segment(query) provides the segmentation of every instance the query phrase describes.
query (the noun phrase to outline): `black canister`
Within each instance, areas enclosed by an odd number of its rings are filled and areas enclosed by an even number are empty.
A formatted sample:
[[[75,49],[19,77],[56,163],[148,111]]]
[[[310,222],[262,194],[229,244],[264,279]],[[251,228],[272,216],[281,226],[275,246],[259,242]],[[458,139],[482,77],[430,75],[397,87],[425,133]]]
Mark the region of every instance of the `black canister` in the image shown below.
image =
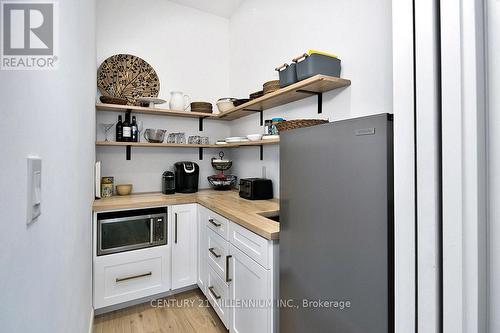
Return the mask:
[[[173,172],[169,171],[165,171],[162,176],[162,193],[165,194],[174,194],[175,192],[175,177]]]

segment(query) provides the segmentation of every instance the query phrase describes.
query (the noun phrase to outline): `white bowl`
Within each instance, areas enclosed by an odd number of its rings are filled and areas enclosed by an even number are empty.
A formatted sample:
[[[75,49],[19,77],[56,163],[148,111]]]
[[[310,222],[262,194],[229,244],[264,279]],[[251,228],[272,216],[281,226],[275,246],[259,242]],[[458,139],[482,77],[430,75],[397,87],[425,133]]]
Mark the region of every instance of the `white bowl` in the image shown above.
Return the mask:
[[[263,135],[261,134],[249,134],[251,135],[247,135],[247,138],[251,141],[258,141],[262,139]]]
[[[222,113],[223,113],[234,108],[234,104],[233,101],[232,101],[222,100],[224,101],[219,101],[216,103],[218,110]]]

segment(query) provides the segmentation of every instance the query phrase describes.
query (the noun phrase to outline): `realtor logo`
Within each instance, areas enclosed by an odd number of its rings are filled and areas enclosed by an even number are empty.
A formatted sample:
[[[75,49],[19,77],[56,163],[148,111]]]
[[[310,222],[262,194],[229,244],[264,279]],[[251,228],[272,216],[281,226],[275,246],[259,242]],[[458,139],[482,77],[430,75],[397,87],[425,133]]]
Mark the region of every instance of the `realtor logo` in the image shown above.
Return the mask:
[[[1,1],[1,27],[2,31],[1,36],[1,69],[14,70],[23,70],[54,69],[57,61],[56,46],[57,37],[56,12],[56,3],[48,1],[41,2],[13,1]]]

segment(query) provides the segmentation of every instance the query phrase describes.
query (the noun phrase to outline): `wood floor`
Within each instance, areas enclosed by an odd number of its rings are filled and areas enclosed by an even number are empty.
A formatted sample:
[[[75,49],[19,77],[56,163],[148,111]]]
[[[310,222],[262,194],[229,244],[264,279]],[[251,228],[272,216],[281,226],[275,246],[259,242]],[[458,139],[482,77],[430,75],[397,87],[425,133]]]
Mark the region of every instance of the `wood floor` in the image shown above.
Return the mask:
[[[153,304],[158,304],[163,306],[154,307],[149,303],[142,304],[98,316],[94,318],[94,329],[93,333],[189,333],[195,332],[208,333],[227,333],[226,329],[215,312],[199,289],[196,289],[166,298]]]

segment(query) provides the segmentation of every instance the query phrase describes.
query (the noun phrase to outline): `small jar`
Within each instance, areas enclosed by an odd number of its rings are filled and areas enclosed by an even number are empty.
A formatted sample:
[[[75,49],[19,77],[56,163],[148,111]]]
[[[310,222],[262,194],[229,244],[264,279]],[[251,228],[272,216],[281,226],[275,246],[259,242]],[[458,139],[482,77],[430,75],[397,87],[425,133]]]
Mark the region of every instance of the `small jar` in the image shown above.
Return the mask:
[[[265,119],[264,135],[271,135],[272,133],[271,134],[272,126],[272,121],[271,119],[267,119],[266,121]]]
[[[104,198],[108,198],[113,196],[114,182],[114,177],[102,177],[101,180],[101,197]]]
[[[276,124],[277,124],[286,120],[283,118],[272,118],[271,134],[274,135],[278,135],[279,133],[278,128],[277,130]]]

